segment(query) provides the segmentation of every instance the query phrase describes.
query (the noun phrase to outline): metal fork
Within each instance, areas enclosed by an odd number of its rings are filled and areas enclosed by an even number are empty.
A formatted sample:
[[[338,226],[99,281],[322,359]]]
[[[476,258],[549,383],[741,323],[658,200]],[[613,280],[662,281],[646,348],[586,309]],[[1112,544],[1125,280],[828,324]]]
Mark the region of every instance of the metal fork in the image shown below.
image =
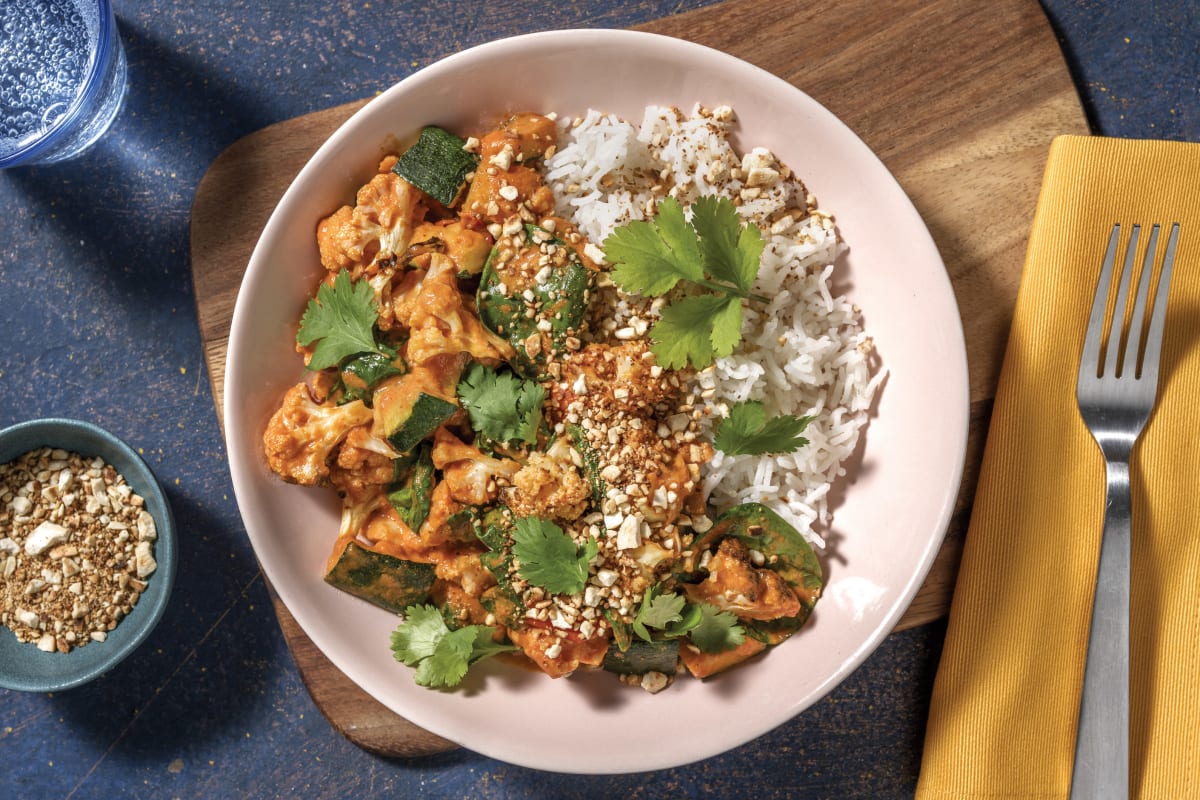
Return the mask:
[[[1095,293],[1078,374],[1077,401],[1080,413],[1106,459],[1107,498],[1078,727],[1078,734],[1070,797],[1074,800],[1129,797],[1129,687],[1130,461],[1131,452],[1155,404],[1167,298],[1179,231],[1179,223],[1173,223],[1154,294],[1154,307],[1146,326],[1146,314],[1160,225],[1152,225],[1128,328],[1124,327],[1141,226],[1133,225],[1118,282],[1112,322],[1106,323],[1121,225],[1113,226]]]

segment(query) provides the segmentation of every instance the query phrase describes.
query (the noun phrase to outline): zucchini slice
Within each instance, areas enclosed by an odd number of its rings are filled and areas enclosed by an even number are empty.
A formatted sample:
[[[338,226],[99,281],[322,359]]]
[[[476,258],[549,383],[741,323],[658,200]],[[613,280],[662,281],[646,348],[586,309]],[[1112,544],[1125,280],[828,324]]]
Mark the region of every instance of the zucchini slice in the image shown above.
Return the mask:
[[[390,377],[405,374],[401,363],[398,367],[398,360],[380,353],[366,353],[352,359],[341,368],[341,379],[346,391],[346,398],[349,400],[362,399],[370,406],[372,392],[381,382]]]
[[[400,156],[393,168],[394,172],[448,208],[453,206],[460,197],[467,182],[467,176],[475,170],[479,161],[478,156],[465,150],[466,141],[437,126],[428,126],[422,129],[417,142]]]
[[[382,434],[400,454],[408,453],[460,409],[458,405],[441,397],[422,391],[411,391],[409,387],[400,387],[390,382],[377,390],[374,399],[376,418],[382,427]]]
[[[406,417],[395,419],[388,434],[389,441],[400,452],[407,452],[430,435],[460,408],[455,404],[437,396],[420,392]]]
[[[373,433],[387,439],[400,454],[408,453],[460,409],[454,400],[456,387],[467,354],[441,354],[427,359],[404,374],[386,379],[375,388],[372,399],[373,413]]]
[[[400,517],[413,532],[418,531],[429,514],[435,479],[435,471],[432,461],[432,448],[427,444],[418,447],[407,456],[396,461],[398,484],[387,496],[389,501]]]
[[[372,551],[354,541],[350,541],[325,577],[325,581],[331,585],[392,612],[399,613],[409,606],[422,603],[427,600],[435,578],[434,565],[404,560],[390,555]]]
[[[619,674],[631,674],[640,675],[649,672],[658,672],[668,675],[676,674],[679,652],[679,639],[668,639],[649,642],[638,640],[632,641],[624,651],[615,643],[609,646],[602,665],[605,670]]]

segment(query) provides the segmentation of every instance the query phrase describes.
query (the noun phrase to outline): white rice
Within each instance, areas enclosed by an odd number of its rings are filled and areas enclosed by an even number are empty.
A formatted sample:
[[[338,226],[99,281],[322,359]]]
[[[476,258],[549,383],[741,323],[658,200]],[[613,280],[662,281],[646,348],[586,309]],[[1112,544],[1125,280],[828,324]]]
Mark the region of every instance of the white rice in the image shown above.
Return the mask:
[[[832,483],[845,473],[844,463],[854,452],[885,370],[877,366],[870,338],[863,332],[859,308],[832,292],[830,284],[836,258],[844,250],[830,214],[818,209],[802,183],[765,150],[757,147],[739,158],[729,140],[735,117],[727,106],[708,111],[698,107],[686,115],[673,108],[649,107],[639,127],[593,110],[579,119],[563,120],[559,150],[547,161],[547,179],[559,199],[558,213],[573,220],[597,246],[620,224],[645,217],[667,190],[686,206],[702,195],[718,193],[739,201],[740,215],[762,228],[766,243],[755,291],[772,298],[769,304],[743,303],[743,340],[734,353],[696,375],[696,392],[713,391],[707,401],[714,416],[727,415],[729,406],[747,400],[763,401],[768,415],[816,416],[804,433],[810,443],[795,452],[776,456],[728,456],[718,450],[705,475],[703,489],[717,511],[744,502],[762,502],[793,524],[809,541],[821,547],[830,520],[829,495]],[[754,168],[774,170],[780,178],[760,187],[745,186]],[[703,426],[710,437],[713,418],[706,417]]]

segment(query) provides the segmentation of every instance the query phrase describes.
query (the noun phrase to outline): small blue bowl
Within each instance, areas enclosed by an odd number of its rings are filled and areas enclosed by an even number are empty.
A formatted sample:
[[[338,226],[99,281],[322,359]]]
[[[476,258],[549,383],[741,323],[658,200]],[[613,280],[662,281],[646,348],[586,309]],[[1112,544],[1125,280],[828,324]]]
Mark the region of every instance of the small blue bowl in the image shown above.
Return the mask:
[[[170,596],[176,569],[176,540],[173,516],[165,493],[149,467],[130,447],[110,433],[90,423],[70,419],[48,418],[20,423],[0,431],[0,463],[7,463],[27,452],[45,447],[57,448],[80,454],[83,458],[100,457],[122,475],[133,490],[145,500],[145,507],[153,517],[157,530],[155,547],[156,571],[147,578],[147,587],[130,613],[100,642],[92,641],[65,654],[43,652],[33,643],[20,643],[10,629],[0,625],[0,687],[29,692],[59,691],[81,685],[105,673],[123,660],[145,640],[161,618]]]

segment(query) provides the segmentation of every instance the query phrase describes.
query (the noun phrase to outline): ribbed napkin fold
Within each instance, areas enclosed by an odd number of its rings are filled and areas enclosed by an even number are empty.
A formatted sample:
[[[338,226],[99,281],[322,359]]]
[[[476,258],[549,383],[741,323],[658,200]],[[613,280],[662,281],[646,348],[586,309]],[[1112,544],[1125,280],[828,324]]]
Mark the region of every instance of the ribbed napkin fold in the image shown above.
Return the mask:
[[[1052,142],[1032,228],[932,700],[917,800],[1068,797],[1105,498],[1104,459],[1077,412],[1075,389],[1082,343],[1100,265],[1113,224],[1122,223],[1121,253],[1132,223],[1141,223],[1144,249],[1152,223],[1161,223],[1158,250],[1162,254],[1170,222],[1181,223],[1169,303],[1157,404],[1132,458],[1131,677],[1131,782],[1134,798],[1200,799],[1200,441],[1200,150],[1200,144],[1065,135]]]

